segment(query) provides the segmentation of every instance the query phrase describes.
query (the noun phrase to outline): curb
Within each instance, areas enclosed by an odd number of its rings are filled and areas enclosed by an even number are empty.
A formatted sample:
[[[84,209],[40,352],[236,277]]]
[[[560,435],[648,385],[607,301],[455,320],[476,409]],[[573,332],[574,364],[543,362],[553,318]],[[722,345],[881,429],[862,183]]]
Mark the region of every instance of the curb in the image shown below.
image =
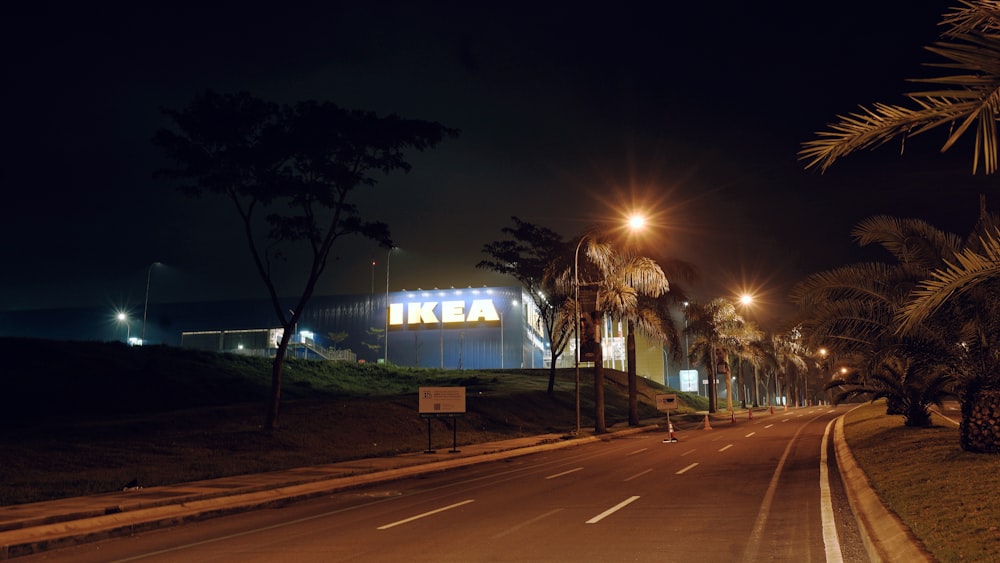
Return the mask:
[[[110,513],[94,514],[92,510],[80,519],[69,519],[29,528],[0,531],[0,561],[116,537],[128,536],[140,532],[296,502],[335,492],[492,461],[612,439],[632,434],[658,430],[660,426],[654,424],[568,440],[544,443],[425,463],[360,474],[322,479],[296,484],[275,486],[267,489],[186,501],[176,504],[145,505]]]
[[[844,415],[837,417],[834,433],[834,442],[839,470],[854,515],[857,522],[867,553],[873,563],[898,561],[915,562],[932,562],[937,561],[926,550],[910,529],[882,501],[874,490],[868,477],[862,470],[848,447],[844,430]]]

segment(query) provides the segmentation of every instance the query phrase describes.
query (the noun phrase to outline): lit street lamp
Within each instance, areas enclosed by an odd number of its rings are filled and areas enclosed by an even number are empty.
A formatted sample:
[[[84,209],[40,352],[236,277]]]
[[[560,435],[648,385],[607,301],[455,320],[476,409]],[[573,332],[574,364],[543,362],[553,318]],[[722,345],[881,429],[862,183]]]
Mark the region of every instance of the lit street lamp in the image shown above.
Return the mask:
[[[127,314],[124,312],[119,312],[117,315],[117,320],[124,323],[126,327],[127,331],[126,344],[131,340],[130,333],[130,323]]]
[[[751,407],[759,407],[759,381],[757,367],[758,366],[754,365],[752,366],[753,372],[753,382],[754,386],[751,401]],[[748,313],[749,317],[749,307],[753,304],[754,300],[753,296],[747,293],[743,293],[740,298],[740,303]],[[742,376],[742,366],[741,368],[741,378]]]
[[[592,237],[594,233],[585,233],[580,238],[574,252],[573,278],[574,296],[574,333],[575,347],[574,356],[575,380],[576,434],[580,435],[581,429],[580,386],[580,338],[579,329],[581,321],[579,303],[579,253],[584,240]],[[628,217],[627,226],[634,231],[643,229],[646,222],[644,215],[635,214]]]

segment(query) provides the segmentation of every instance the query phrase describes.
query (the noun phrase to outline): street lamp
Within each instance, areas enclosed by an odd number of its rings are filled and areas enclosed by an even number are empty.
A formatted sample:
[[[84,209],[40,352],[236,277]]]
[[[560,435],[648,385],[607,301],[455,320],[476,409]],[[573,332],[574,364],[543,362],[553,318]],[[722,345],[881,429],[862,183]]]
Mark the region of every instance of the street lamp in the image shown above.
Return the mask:
[[[130,325],[128,317],[125,312],[119,312],[117,315],[117,321],[125,323],[126,328],[127,330],[127,334],[126,343],[128,343],[130,339]]]
[[[140,340],[140,344],[145,344],[145,331],[148,307],[149,293],[151,274],[154,266],[160,263],[158,262],[153,262],[149,267],[147,275],[147,279],[142,324]]]
[[[385,303],[386,311],[385,329],[384,336],[385,341],[384,344],[384,364],[388,366],[388,338],[389,330],[388,332],[389,324],[389,261],[392,252],[396,247],[393,246],[389,248],[387,252],[386,269],[386,299]]]
[[[579,329],[581,321],[579,303],[579,255],[582,244],[587,238],[592,238],[594,233],[590,232],[582,235],[576,246],[574,254],[573,276],[574,298],[574,333],[575,347],[574,356],[575,380],[576,435],[580,435],[581,429],[580,386],[580,340]],[[645,216],[638,214],[633,214],[628,219],[627,224],[631,231],[635,231],[643,229],[646,223]]]
[[[589,235],[582,235],[577,245],[574,254],[574,328],[574,335],[575,345],[574,354],[575,376],[575,398],[576,420],[576,435],[580,435],[581,427],[580,386],[580,373],[579,369],[580,349],[580,341],[579,328],[580,322],[579,297],[578,261],[580,248],[583,242]]]
[[[757,366],[753,364],[753,378],[754,386],[751,401],[751,407],[759,407],[759,383]],[[753,296],[747,293],[743,293],[740,298],[740,302],[749,316],[749,307],[753,304],[754,300]],[[741,363],[740,375],[742,378],[742,365]]]

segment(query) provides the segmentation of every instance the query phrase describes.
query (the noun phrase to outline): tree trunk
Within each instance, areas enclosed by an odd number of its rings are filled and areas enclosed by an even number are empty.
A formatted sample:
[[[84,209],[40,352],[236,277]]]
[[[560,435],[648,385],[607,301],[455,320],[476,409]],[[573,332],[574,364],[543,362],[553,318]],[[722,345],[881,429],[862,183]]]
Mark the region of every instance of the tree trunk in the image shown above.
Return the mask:
[[[727,373],[724,374],[726,386],[726,394],[727,392],[726,402],[727,412],[731,413],[733,411],[732,390],[732,380],[731,373]]]
[[[595,322],[591,324],[592,330],[595,330],[595,340],[596,344],[594,356],[594,385],[595,407],[595,433],[605,433],[607,430],[605,416],[605,403],[604,388],[603,353],[601,342],[601,331],[603,326],[603,322]],[[600,313],[593,313],[593,317],[599,321],[601,317]]]
[[[286,326],[278,346],[272,365],[272,385],[270,401],[268,405],[264,427],[267,432],[271,432],[279,427],[279,411],[281,392],[283,363],[287,353],[288,345],[292,336],[290,331]]]
[[[963,450],[978,453],[1000,453],[1000,390],[983,390],[975,388],[967,391],[964,395],[962,407],[962,420],[960,426],[960,445]]]
[[[627,323],[628,333],[626,339],[627,361],[628,389],[628,421],[630,426],[639,426],[638,403],[637,376],[636,359],[636,346],[634,334],[634,323],[630,319]]]
[[[760,407],[759,386],[759,380],[758,369],[756,365],[752,365],[753,373],[753,381],[752,404],[753,407]]]
[[[547,386],[547,395],[550,397],[554,397],[554,386],[556,374],[556,356],[553,354],[550,364],[548,385]]]

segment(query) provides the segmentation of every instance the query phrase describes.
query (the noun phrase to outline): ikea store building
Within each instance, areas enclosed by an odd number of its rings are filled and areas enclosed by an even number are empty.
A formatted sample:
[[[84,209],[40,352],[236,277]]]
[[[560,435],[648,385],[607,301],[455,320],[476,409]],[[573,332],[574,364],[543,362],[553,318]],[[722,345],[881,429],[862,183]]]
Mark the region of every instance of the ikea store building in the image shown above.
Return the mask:
[[[522,287],[518,286],[402,291],[377,294],[314,296],[307,304],[290,343],[289,356],[361,362],[388,362],[399,366],[451,369],[536,369],[548,367],[550,360],[549,343],[536,306]],[[137,341],[141,334],[147,344],[162,344],[250,355],[273,355],[282,332],[276,321],[272,303],[267,300],[155,304],[132,306],[125,327],[112,311],[92,309],[0,312],[0,336],[18,336],[66,340]],[[679,388],[687,386],[670,376],[663,347],[637,336],[637,374]],[[603,333],[605,366],[625,370],[625,340],[621,328],[607,321]],[[556,367],[573,367],[572,342]],[[281,304],[290,309],[295,302]]]

